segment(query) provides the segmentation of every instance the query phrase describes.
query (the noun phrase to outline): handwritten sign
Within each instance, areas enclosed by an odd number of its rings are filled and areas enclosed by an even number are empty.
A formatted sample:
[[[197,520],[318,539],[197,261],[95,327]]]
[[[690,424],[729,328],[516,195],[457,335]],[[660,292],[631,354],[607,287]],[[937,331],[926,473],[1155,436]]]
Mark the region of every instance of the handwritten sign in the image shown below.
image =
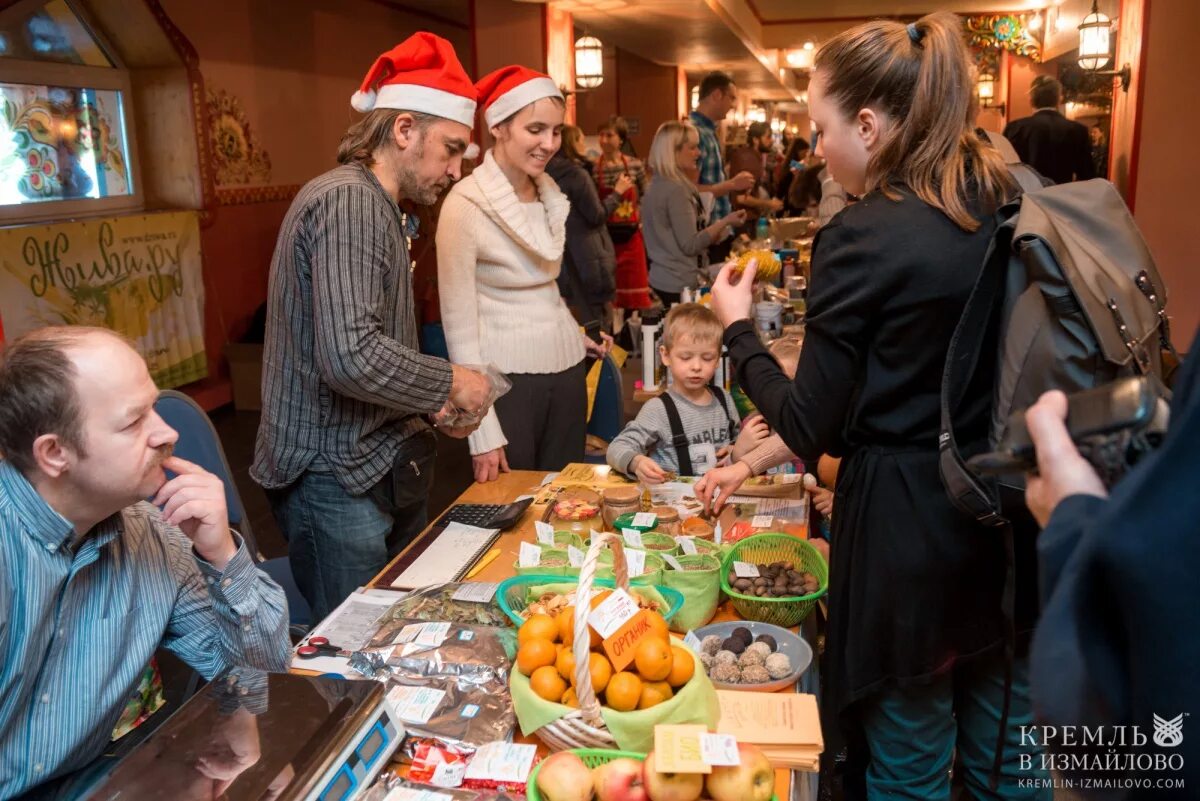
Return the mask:
[[[535,529],[537,542],[543,545],[552,546],[555,544],[554,531],[553,527],[548,523],[541,521],[535,521]]]
[[[602,638],[608,637],[637,614],[639,608],[636,600],[622,589],[618,588],[611,592],[608,596],[589,613],[588,620],[589,625],[599,633]]]
[[[687,536],[676,536],[676,541],[679,545],[681,550],[684,555],[696,555],[698,551],[693,537]]]
[[[107,327],[129,338],[146,361],[152,378],[160,389],[174,387],[200,379],[207,374],[204,341],[203,290],[198,215],[193,211],[146,214],[0,229],[0,251],[7,255],[0,263],[0,318],[6,339],[48,324],[89,325]]]
[[[629,528],[623,528],[622,533],[625,544],[636,548],[640,548],[644,547],[641,531],[637,529]]]
[[[601,643],[615,671],[622,671],[633,661],[637,648],[643,640],[657,636],[657,632],[650,622],[651,610],[640,610],[629,620],[618,628],[612,635],[605,638]]]
[[[540,565],[541,550],[538,546],[527,542],[521,542],[519,546],[519,566],[523,568],[534,567]]]

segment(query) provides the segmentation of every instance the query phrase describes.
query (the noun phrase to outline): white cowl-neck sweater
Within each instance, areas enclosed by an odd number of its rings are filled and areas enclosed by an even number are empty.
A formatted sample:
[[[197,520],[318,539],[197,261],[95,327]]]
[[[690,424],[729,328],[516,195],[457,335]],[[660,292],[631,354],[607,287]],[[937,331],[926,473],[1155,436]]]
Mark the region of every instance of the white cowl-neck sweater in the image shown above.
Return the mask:
[[[561,267],[569,202],[550,176],[543,174],[536,179],[538,202],[522,203],[489,149],[482,163],[451,190],[442,207],[436,234],[441,315],[451,362],[466,365],[494,364],[506,373],[549,374],[567,370],[585,357],[582,332],[560,295],[556,280]],[[493,408],[469,439],[470,451],[475,456],[508,444]]]

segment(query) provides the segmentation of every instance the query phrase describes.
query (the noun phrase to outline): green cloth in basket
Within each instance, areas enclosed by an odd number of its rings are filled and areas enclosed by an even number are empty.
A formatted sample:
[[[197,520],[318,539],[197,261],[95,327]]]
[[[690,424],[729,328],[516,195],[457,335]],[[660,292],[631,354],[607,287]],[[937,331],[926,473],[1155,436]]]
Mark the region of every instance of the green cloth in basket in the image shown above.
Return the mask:
[[[661,583],[665,586],[680,591],[684,596],[684,605],[669,622],[671,630],[683,633],[707,624],[715,614],[720,600],[720,580],[721,560],[714,554],[698,554],[674,557],[684,566],[704,566],[704,570],[684,570],[668,569],[664,571]]]
[[[521,567],[519,561],[513,564],[514,575],[526,575],[531,574],[565,576],[578,576],[580,571],[579,567],[572,567],[568,564],[557,566],[548,566],[540,565],[529,567]],[[568,552],[564,549],[543,546],[541,550],[542,558],[557,557],[565,561],[568,560]]]
[[[563,594],[576,591],[579,586],[575,581],[570,583],[555,583],[529,586],[526,597],[526,605],[532,603],[548,593]],[[670,608],[671,604],[652,586],[636,584],[631,584],[631,590],[651,601],[658,603],[661,611],[665,612]],[[594,591],[602,591],[612,587],[604,587],[597,585]]]
[[[644,572],[637,576],[630,576],[631,585],[662,584],[662,576],[666,566],[661,556],[656,553],[637,548],[645,553]],[[613,561],[613,551],[605,549],[599,552],[596,575],[598,578],[613,579],[614,575],[612,567]]]
[[[712,729],[716,728],[720,715],[719,705],[715,690],[700,664],[698,655],[693,652],[697,667],[691,680],[677,691],[673,698],[649,709],[621,712],[602,707],[601,715],[607,728],[622,750],[644,752],[654,750],[654,726],[658,724],[702,724]],[[510,689],[515,712],[523,734],[527,735],[573,711],[570,707],[545,700],[532,691],[528,678],[515,669],[510,673]],[[673,642],[681,647],[688,647],[679,642]]]

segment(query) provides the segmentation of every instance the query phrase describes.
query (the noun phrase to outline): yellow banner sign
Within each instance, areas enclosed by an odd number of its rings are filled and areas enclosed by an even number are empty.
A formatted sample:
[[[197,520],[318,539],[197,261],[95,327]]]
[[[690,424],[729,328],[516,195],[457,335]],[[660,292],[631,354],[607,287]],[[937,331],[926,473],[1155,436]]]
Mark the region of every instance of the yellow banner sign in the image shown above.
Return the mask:
[[[196,212],[182,211],[0,229],[0,318],[6,339],[45,325],[91,325],[107,327],[130,338],[147,362],[153,379],[160,388],[176,387],[205,377],[207,369],[203,335],[203,290],[198,219]]]

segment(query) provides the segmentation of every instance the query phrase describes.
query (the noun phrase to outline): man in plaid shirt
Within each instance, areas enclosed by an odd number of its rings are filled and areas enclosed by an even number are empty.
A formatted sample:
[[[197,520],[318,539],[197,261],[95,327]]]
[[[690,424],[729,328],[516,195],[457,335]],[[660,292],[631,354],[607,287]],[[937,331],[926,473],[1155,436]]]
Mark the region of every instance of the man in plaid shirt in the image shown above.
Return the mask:
[[[732,208],[729,195],[749,192],[754,185],[755,181],[753,174],[744,171],[727,180],[722,158],[722,147],[717,134],[717,126],[737,103],[736,85],[727,73],[716,71],[706,75],[700,84],[698,106],[688,117],[698,130],[701,153],[699,164],[698,188],[701,193],[708,192],[715,196],[711,219],[718,219],[729,214]],[[728,255],[729,239],[722,244],[710,248],[710,263],[719,264]]]

